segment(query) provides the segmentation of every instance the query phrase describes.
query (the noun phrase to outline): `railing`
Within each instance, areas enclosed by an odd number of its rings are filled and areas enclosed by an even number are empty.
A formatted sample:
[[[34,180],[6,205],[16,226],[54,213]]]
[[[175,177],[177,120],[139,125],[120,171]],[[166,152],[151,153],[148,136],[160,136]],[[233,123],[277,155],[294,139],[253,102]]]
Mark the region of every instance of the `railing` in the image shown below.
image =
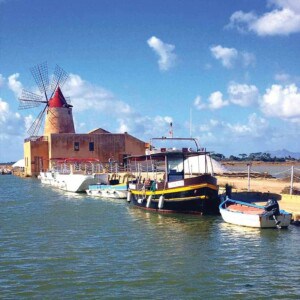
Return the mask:
[[[300,169],[293,166],[291,166],[291,168],[286,169],[286,170],[275,173],[272,175],[278,178],[290,178],[289,194],[292,195],[296,192],[296,189],[294,187],[294,182],[299,182],[300,180],[300,175],[299,177],[300,171]],[[247,165],[248,187],[248,192],[250,192],[251,184],[251,174],[255,173],[258,174],[260,173],[256,172],[253,172],[251,169],[251,164],[249,164]]]

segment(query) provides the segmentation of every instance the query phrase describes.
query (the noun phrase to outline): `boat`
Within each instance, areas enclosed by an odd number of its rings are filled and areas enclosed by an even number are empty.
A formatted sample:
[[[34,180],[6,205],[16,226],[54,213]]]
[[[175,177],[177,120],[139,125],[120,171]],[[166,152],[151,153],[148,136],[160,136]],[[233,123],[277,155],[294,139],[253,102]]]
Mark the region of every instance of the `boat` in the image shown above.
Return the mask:
[[[273,199],[269,199],[266,205],[267,206],[263,206],[232,199],[226,197],[224,201],[219,206],[220,213],[222,217],[225,222],[237,225],[250,227],[261,228],[287,228],[291,222],[292,215],[284,210],[280,210],[277,201]]]
[[[209,153],[204,148],[200,149],[198,145],[198,141],[194,138],[169,138],[164,137],[150,139],[149,147],[146,151],[145,155],[126,157],[126,165],[127,169],[136,173],[135,180],[130,181],[128,190],[127,201],[140,208],[159,212],[205,214],[218,214],[219,201],[217,181],[212,172],[207,171],[213,164],[209,164],[210,158]],[[170,148],[155,148],[152,142],[163,142],[177,143],[188,142],[193,144],[195,148],[178,148],[174,147]],[[193,173],[193,166],[189,164],[189,158],[194,157],[199,157],[204,156],[205,163],[202,167],[202,172],[194,166],[197,172]]]
[[[38,177],[42,184],[49,185],[62,190],[70,192],[83,193],[88,189],[89,185],[96,184],[99,180],[97,173],[93,172],[98,168],[99,162],[91,159],[64,159],[56,161],[56,165],[51,170],[45,171],[41,171]]]
[[[127,197],[127,184],[121,183],[122,184],[109,185],[101,184],[97,184],[89,185],[89,187],[86,191],[87,194],[91,196],[97,196],[107,198],[111,198],[126,199]]]
[[[40,174],[38,178],[41,180],[41,183],[55,187],[65,191],[72,192],[80,193],[81,192],[85,192],[91,184],[95,184],[97,181],[94,174],[81,174],[71,173],[69,174],[63,173],[56,171],[47,171],[45,172],[40,172]]]
[[[9,169],[7,168],[4,168],[0,169],[0,175],[11,175],[12,173],[13,172]]]
[[[87,194],[93,196],[97,196],[107,198],[113,198],[126,199],[127,197],[127,193],[128,187],[127,183],[120,183],[119,179],[110,179],[110,174],[106,173],[102,174],[98,174],[97,173],[98,183],[89,185],[88,189],[86,191]]]

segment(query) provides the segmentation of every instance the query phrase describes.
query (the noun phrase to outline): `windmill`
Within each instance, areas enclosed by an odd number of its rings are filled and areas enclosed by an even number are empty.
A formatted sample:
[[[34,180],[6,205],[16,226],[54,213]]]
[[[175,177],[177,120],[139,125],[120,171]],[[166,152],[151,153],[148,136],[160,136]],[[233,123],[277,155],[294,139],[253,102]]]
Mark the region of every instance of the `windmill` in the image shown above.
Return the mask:
[[[46,114],[46,116],[44,136],[51,133],[75,133],[72,112],[72,106],[63,95],[61,91],[62,86],[64,85],[68,78],[68,74],[60,67],[56,65],[53,75],[51,77],[51,83],[49,80],[47,62],[43,63],[31,68],[31,73],[38,87],[40,94],[37,94],[23,89],[20,99],[19,97],[19,109],[30,109],[44,105],[44,106],[28,130],[28,134],[31,136],[37,136],[39,132]]]

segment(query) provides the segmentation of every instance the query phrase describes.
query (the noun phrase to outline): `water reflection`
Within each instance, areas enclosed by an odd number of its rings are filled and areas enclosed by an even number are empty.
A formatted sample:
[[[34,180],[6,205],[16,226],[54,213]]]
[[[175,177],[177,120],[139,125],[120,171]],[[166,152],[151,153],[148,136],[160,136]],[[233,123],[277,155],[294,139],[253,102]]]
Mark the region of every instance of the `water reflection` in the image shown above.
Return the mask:
[[[126,199],[112,198],[106,197],[102,197],[90,195],[85,194],[86,199],[88,199],[94,201],[101,201],[105,203],[119,204],[126,205],[127,203]]]
[[[196,232],[204,232],[209,233],[212,229],[212,227],[217,217],[215,216],[204,216],[184,214],[177,214],[173,213],[167,214],[163,214],[156,212],[148,211],[128,205],[127,208],[128,213],[134,221],[142,222],[147,225],[158,230],[167,230],[178,231],[186,233],[193,234]]]
[[[261,229],[235,225],[233,224],[229,224],[224,222],[220,222],[218,225],[220,232],[220,233],[229,234],[233,238],[237,238],[237,239],[242,237],[251,238],[255,238],[259,237],[261,233]]]

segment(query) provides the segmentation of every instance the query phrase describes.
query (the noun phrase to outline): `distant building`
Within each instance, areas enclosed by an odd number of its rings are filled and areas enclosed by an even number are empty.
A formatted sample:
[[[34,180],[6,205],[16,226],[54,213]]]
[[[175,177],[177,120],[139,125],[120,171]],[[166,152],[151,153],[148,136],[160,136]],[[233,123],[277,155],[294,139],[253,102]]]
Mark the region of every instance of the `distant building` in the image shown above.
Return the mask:
[[[98,161],[103,163],[113,161],[122,164],[125,156],[134,155],[145,154],[146,143],[126,133],[122,133],[114,134],[100,128],[92,131],[86,134],[75,134],[72,112],[72,106],[67,103],[59,87],[58,87],[54,95],[50,100],[46,112],[44,135],[39,137],[31,137],[25,140],[24,145],[24,156],[25,166],[24,170],[25,176],[37,176],[40,171],[50,169],[59,162],[68,161],[81,161],[89,162]]]

